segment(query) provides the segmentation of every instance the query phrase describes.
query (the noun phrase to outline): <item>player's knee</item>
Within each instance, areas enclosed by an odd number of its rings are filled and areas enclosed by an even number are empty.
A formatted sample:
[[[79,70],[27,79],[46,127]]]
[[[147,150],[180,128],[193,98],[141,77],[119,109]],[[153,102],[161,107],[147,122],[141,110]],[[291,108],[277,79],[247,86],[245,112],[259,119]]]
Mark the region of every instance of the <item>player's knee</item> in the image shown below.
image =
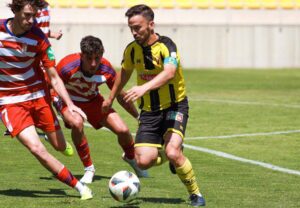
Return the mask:
[[[28,148],[31,153],[37,157],[41,158],[47,151],[45,147],[41,144],[34,144],[32,145]]]
[[[137,163],[138,167],[144,170],[145,170],[151,167],[152,165],[155,161],[148,158],[142,157],[138,157],[140,158],[136,158]]]
[[[117,134],[120,136],[125,136],[130,135],[130,132],[128,127],[124,125],[125,126],[120,126],[117,131]]]
[[[172,162],[176,162],[179,158],[180,156],[180,152],[173,148],[168,150],[167,149],[166,154],[167,158]]]
[[[80,131],[82,131],[83,127],[83,120],[80,118],[76,118],[73,120],[72,121],[70,125],[73,130],[74,128]]]

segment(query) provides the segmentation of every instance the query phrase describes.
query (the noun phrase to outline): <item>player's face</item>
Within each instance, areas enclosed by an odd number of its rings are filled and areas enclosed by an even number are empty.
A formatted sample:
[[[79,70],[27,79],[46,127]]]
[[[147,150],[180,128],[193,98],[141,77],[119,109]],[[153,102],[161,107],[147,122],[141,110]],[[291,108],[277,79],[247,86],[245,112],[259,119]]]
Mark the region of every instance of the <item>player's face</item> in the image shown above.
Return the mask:
[[[152,33],[153,35],[154,26],[154,22],[152,21],[147,20],[146,18],[141,15],[136,15],[128,19],[128,25],[135,40],[135,41],[141,45],[146,46],[150,40]]]
[[[34,24],[35,19],[37,11],[36,9],[31,6],[32,5],[26,4],[20,11],[16,12],[15,11],[15,15],[14,20],[15,24],[14,26],[16,30],[20,31],[20,33],[25,32],[30,30]]]
[[[91,77],[92,76],[95,74],[100,64],[102,56],[98,54],[86,55],[88,54],[81,54],[82,66],[82,68],[81,68],[85,76]]]

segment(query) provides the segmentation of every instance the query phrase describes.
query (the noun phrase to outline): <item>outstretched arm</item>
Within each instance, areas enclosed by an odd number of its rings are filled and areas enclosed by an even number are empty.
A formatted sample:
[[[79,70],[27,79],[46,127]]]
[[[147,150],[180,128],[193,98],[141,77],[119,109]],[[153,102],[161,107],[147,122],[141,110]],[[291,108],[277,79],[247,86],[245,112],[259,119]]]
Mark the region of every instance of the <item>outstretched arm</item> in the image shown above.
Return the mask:
[[[115,81],[112,89],[111,90],[109,97],[103,102],[102,109],[103,112],[108,112],[108,111],[111,107],[113,103],[113,102],[116,97],[121,91],[128,81],[131,76],[132,72],[133,71],[129,71],[125,70],[122,68],[120,72],[117,73]]]
[[[131,115],[135,118],[138,119],[139,115],[139,114],[133,102],[132,101],[126,102],[125,103],[124,96],[127,94],[122,90],[118,96],[117,95],[117,99],[120,105]]]
[[[55,90],[65,103],[68,107],[68,109],[73,115],[73,112],[77,112],[85,119],[87,118],[85,113],[79,108],[73,104],[72,100],[71,100],[67,91],[64,85],[55,68],[53,67],[51,67],[46,70],[49,77],[51,81],[52,88]]]

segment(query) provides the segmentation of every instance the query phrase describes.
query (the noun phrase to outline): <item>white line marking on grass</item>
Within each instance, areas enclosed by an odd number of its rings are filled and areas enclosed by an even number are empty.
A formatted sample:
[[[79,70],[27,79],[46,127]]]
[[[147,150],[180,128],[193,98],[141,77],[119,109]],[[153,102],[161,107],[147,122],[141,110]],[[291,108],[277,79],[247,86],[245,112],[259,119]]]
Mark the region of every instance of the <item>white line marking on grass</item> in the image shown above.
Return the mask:
[[[253,105],[270,106],[280,107],[293,108],[300,108],[300,105],[294,104],[281,104],[271,103],[257,102],[245,101],[227,100],[214,99],[204,98],[189,98],[190,101],[200,101],[211,102],[224,103],[231,104],[248,105]]]
[[[253,133],[237,134],[231,135],[213,136],[194,137],[186,137],[185,140],[196,140],[213,139],[227,139],[239,137],[246,137],[261,136],[278,135],[283,134],[287,134],[300,133],[300,130],[289,130],[287,131],[281,131],[269,132]]]
[[[300,175],[300,171],[284,168],[270,164],[252,160],[247,159],[239,157],[226,153],[201,147],[191,146],[193,145],[184,144],[184,147],[190,149],[194,150],[211,154],[221,157],[239,161],[241,162],[248,163],[270,169],[281,172],[290,174],[299,175]],[[92,127],[90,124],[85,122],[83,126]],[[110,131],[110,130],[106,128],[102,128],[103,130]],[[57,117],[60,119],[61,121],[61,117]],[[294,130],[297,131],[299,130]]]
[[[257,161],[244,158],[235,156],[230,154],[218,151],[200,147],[184,144],[184,147],[194,150],[211,154],[221,157],[233,160],[239,161],[245,163],[249,163],[251,164],[260,166],[272,170],[281,172],[300,176],[300,171],[296,170],[293,170],[277,166],[267,163]]]

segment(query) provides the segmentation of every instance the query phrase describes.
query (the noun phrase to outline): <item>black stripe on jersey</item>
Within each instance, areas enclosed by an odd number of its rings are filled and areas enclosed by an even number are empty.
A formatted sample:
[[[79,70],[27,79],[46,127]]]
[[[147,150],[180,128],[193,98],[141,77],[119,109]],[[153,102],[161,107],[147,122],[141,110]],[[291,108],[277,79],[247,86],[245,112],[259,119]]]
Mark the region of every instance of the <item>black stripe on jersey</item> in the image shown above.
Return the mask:
[[[155,69],[155,65],[153,63],[153,59],[152,55],[151,48],[150,46],[146,47],[143,47],[143,55],[145,67],[146,70],[151,70]]]
[[[162,62],[160,63],[164,63],[164,58],[165,58],[161,52],[160,55]]]
[[[159,110],[160,108],[160,100],[158,90],[151,90],[150,93],[150,97],[151,109],[152,111]]]
[[[177,47],[175,43],[168,37],[164,36],[160,36],[160,42],[164,43],[168,49],[169,51],[170,56],[171,54],[171,52],[177,52]]]
[[[169,84],[169,90],[171,102],[172,105],[175,104],[176,98],[175,94],[174,85],[173,84]]]
[[[135,63],[134,60],[135,51],[133,46],[132,49],[130,53],[132,65],[133,64]]]
[[[140,109],[143,109],[144,105],[144,99],[145,98],[141,97],[141,102],[139,106]]]

